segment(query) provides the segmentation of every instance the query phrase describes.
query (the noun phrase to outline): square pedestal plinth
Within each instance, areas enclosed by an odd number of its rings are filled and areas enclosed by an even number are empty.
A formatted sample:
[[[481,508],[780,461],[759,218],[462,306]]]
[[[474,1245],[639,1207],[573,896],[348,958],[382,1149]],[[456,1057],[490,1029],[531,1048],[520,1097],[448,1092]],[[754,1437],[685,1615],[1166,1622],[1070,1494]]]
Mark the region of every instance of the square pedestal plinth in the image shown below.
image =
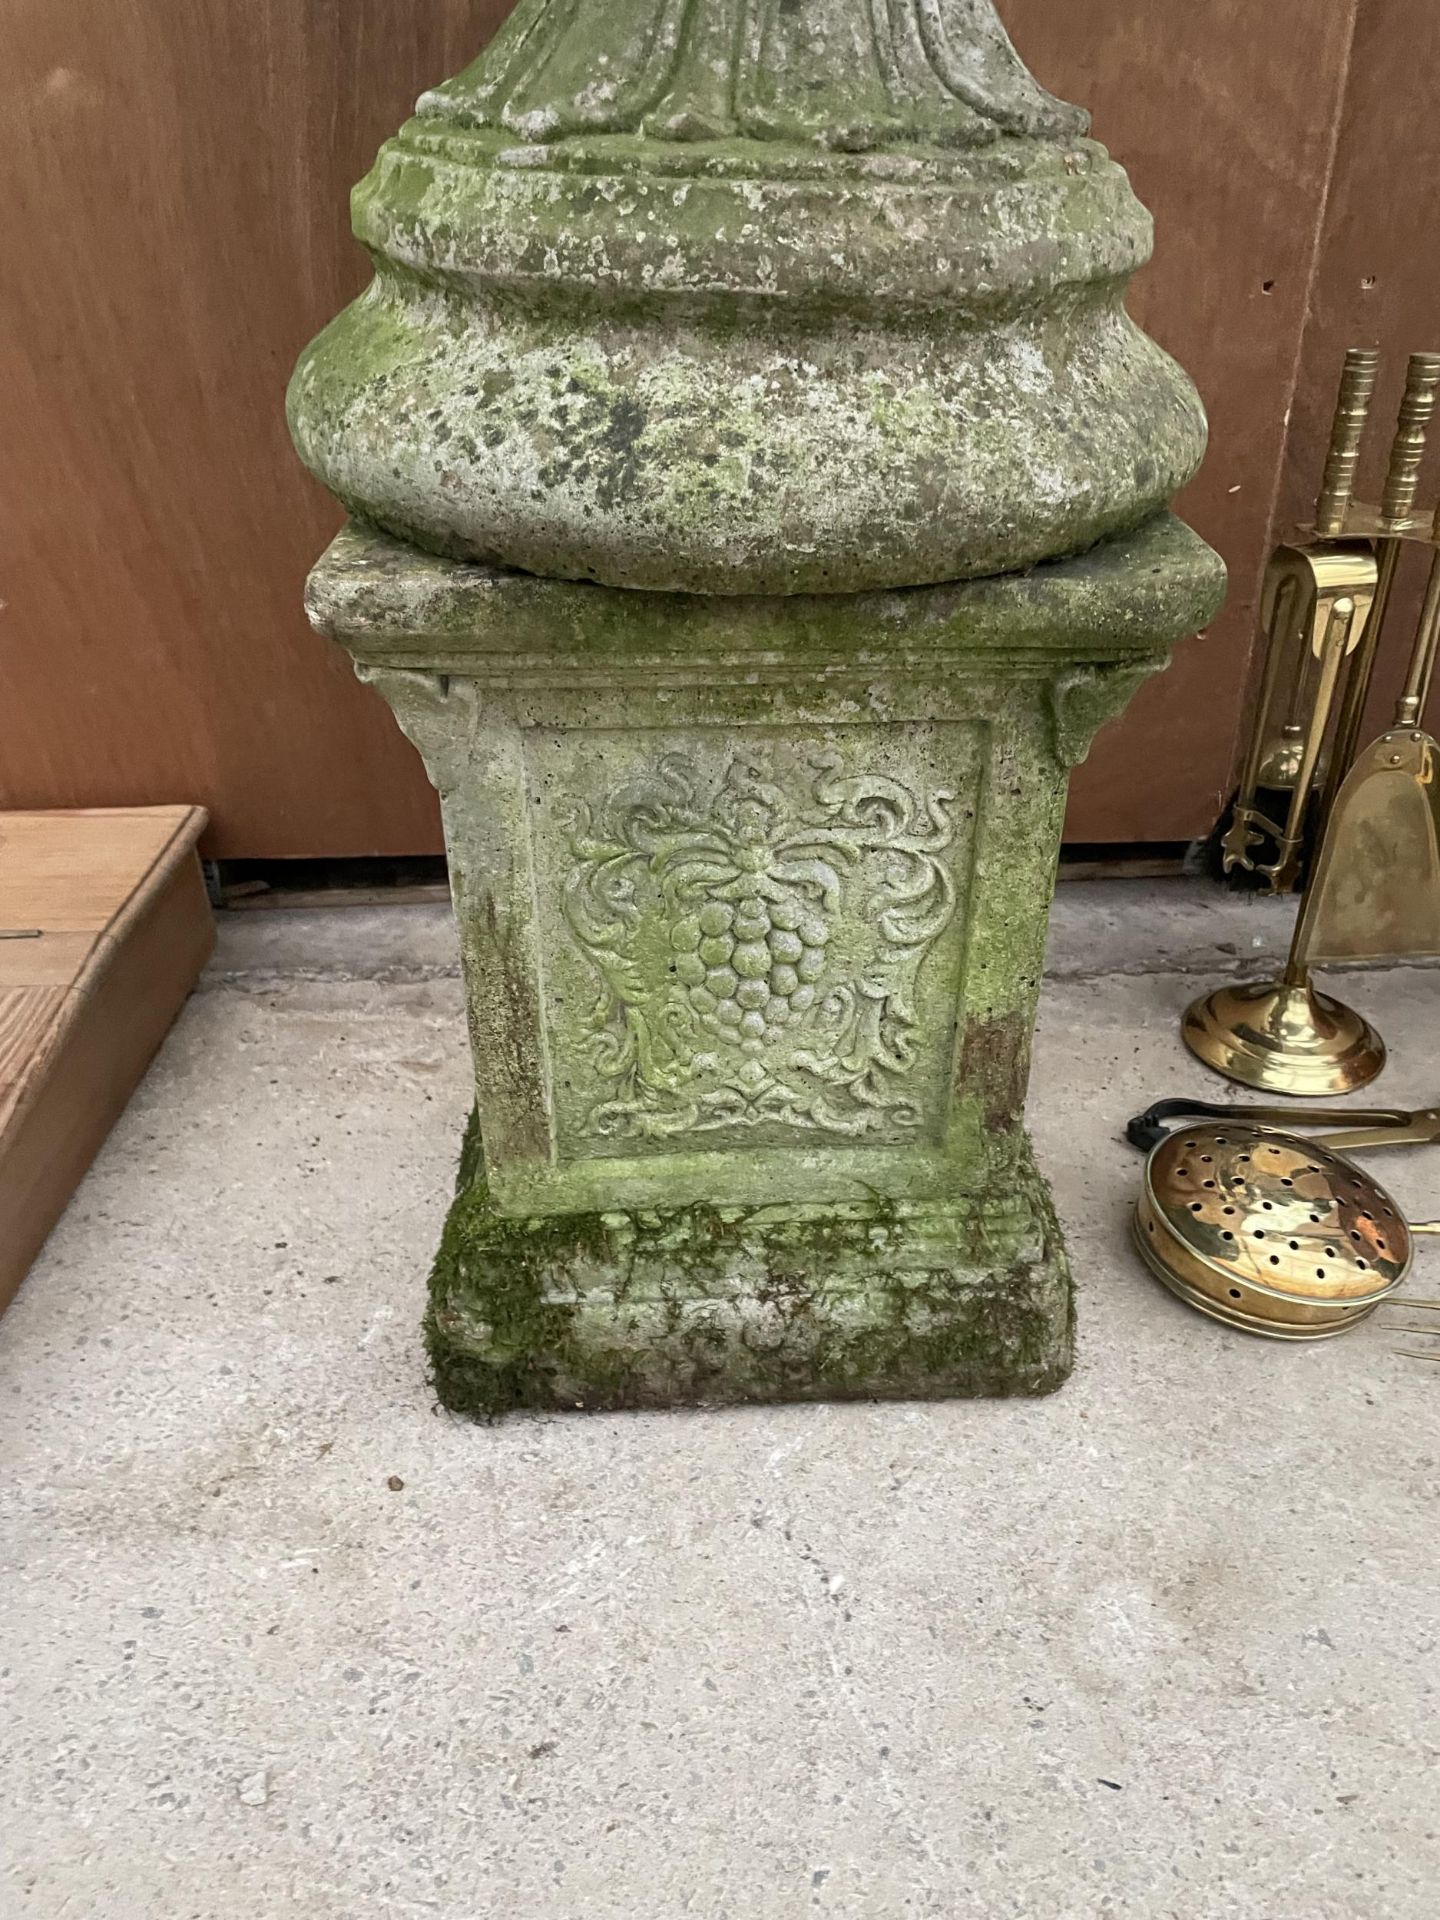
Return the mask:
[[[1212,552],[1164,515],[1137,533],[1027,575],[888,593],[753,598],[626,592],[448,562],[352,526],[311,576],[310,612],[393,706],[440,790],[464,963],[482,1147],[472,1142],[436,1275],[430,1334],[442,1397],[461,1409],[1044,1391],[1064,1378],[1072,1348],[1069,1286],[1057,1228],[1022,1125],[1030,1045],[1068,777],[1098,728],[1215,608],[1224,576]]]

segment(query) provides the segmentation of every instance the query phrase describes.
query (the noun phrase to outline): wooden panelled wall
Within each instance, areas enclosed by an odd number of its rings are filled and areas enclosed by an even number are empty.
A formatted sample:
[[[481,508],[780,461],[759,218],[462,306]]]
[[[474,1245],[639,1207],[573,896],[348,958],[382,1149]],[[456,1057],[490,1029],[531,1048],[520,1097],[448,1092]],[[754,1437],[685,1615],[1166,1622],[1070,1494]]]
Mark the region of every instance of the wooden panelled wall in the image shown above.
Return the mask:
[[[283,385],[301,347],[368,276],[347,229],[346,192],[425,86],[463,66],[506,13],[505,0],[47,0],[10,0],[0,78],[5,325],[0,330],[0,602],[0,808],[200,801],[214,816],[208,851],[224,857],[428,852],[440,846],[437,810],[415,755],[339,654],[311,636],[300,611],[303,576],[337,524],[337,511],[294,461],[282,419]],[[1212,456],[1181,507],[1232,564],[1228,611],[1102,740],[1077,781],[1069,832],[1081,841],[1176,840],[1206,831],[1230,777],[1264,552],[1313,491],[1340,351],[1353,339],[1394,349],[1440,345],[1428,232],[1440,176],[1440,126],[1427,101],[1440,50],[1440,6],[1424,0],[1000,0],[1016,43],[1047,85],[1084,104],[1158,219],[1158,255],[1132,296],[1136,316],[1193,371],[1212,413]]]

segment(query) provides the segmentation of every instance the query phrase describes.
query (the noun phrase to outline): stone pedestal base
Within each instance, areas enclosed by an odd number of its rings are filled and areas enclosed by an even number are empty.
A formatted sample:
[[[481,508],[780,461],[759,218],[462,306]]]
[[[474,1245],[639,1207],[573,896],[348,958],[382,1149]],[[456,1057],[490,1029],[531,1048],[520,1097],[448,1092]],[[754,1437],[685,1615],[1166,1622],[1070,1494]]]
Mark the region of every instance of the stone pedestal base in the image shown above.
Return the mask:
[[[437,1391],[453,1411],[492,1417],[519,1408],[604,1410],[745,1402],[1041,1394],[1060,1386],[1072,1365],[1073,1317],[1070,1274],[1048,1190],[1024,1143],[1015,1177],[1000,1193],[958,1197],[952,1204],[874,1202],[848,1207],[685,1208],[673,1212],[560,1214],[520,1219],[500,1214],[490,1201],[473,1120],[463,1152],[459,1188],[433,1274],[428,1332]]]
[[[311,615],[344,644],[420,748],[441,796],[462,949],[483,1149],[472,1139],[435,1283],[430,1335],[442,1398],[483,1415],[521,1406],[619,1407],[723,1401],[1034,1393],[1058,1386],[1070,1363],[1071,1303],[1061,1241],[1022,1126],[1030,1047],[1069,774],[1101,725],[1215,607],[1220,564],[1195,536],[1165,515],[1123,539],[1028,574],[889,593],[740,597],[631,592],[527,576],[431,557],[360,526],[343,533],[311,578]]]

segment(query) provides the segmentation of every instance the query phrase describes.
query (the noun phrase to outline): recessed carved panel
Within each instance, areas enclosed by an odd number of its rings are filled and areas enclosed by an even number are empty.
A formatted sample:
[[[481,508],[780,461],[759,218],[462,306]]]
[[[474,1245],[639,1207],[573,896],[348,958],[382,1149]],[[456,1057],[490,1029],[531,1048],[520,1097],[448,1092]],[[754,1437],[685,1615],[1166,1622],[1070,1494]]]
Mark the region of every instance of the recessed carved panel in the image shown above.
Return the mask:
[[[901,726],[856,732],[869,751],[852,757],[842,728],[818,738],[755,732],[535,735],[529,753],[537,890],[546,959],[547,1035],[559,1138],[566,1155],[609,1154],[782,1142],[899,1143],[933,1137],[942,1123],[953,1048],[963,910],[976,781],[969,729]]]

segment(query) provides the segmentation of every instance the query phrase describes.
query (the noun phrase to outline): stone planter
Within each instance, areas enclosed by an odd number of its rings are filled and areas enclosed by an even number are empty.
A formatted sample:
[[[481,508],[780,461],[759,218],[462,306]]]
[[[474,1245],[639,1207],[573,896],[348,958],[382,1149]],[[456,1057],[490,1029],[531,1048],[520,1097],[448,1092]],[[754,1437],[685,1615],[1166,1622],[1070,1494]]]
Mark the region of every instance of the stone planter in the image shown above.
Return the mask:
[[[618,8],[522,8],[484,63],[426,104],[356,203],[381,271],[376,290],[310,350],[291,393],[298,443],[358,516],[312,575],[310,613],[390,702],[441,790],[465,960],[479,1112],[434,1278],[430,1336],[441,1397],[461,1409],[1045,1391],[1065,1378],[1073,1346],[1070,1285],[1058,1229],[1021,1122],[1031,1035],[1068,775],[1098,727],[1217,605],[1219,562],[1160,505],[1200,456],[1199,406],[1180,372],[1136,332],[1119,303],[1145,225],[1119,171],[1027,77],[983,0],[941,6],[992,86],[936,84],[893,125],[851,96],[866,76],[859,59],[794,94],[784,66],[737,73],[714,126],[692,38],[665,36],[684,9],[627,0]],[[613,39],[606,126],[571,87],[576,19]],[[647,46],[666,78],[627,92],[616,75]],[[821,0],[836,26],[874,18],[860,0]],[[657,16],[638,41],[615,15]]]

